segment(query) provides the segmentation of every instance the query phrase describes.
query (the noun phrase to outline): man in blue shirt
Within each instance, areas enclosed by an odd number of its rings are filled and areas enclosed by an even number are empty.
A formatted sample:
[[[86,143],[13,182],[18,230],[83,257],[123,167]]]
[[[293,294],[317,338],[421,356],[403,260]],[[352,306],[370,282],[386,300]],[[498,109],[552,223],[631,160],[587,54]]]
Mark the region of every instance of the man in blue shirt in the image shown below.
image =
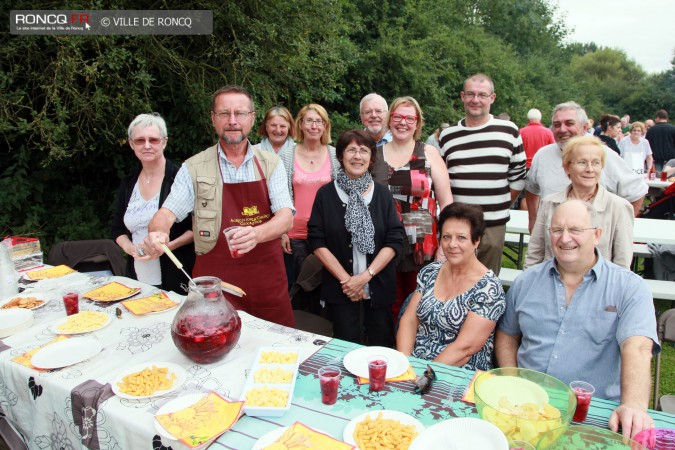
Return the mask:
[[[549,230],[554,258],[532,267],[519,276],[507,294],[507,305],[496,334],[495,352],[499,367],[523,367],[547,373],[567,383],[576,380],[589,381],[595,388],[596,396],[621,402],[608,421],[611,430],[616,431],[621,423],[624,435],[631,437],[643,429],[653,427],[653,421],[647,413],[651,375],[650,365],[652,354],[660,351],[656,330],[655,314],[650,291],[644,280],[633,273],[604,259],[595,248],[602,233],[595,220],[592,204],[576,200],[569,200],[556,207]]]

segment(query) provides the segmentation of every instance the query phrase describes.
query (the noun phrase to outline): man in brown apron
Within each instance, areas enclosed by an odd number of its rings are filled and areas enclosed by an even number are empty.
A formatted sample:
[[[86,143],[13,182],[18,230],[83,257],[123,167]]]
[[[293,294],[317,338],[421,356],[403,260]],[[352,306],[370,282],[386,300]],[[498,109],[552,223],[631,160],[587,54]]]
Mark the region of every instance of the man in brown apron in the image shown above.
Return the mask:
[[[211,119],[219,140],[217,144],[186,160],[177,175],[170,195],[149,224],[149,233],[144,245],[155,257],[162,253],[156,239],[171,247],[167,233],[174,222],[192,212],[196,259],[193,276],[216,276],[243,289],[247,295],[242,298],[226,295],[232,305],[257,317],[287,326],[294,326],[279,236],[291,229],[293,208],[287,186],[286,175],[283,165],[275,154],[254,150],[247,139],[256,118],[252,97],[244,88],[237,86],[226,86],[214,93]],[[232,247],[240,256],[232,258],[223,230],[233,226],[241,227],[231,236]]]

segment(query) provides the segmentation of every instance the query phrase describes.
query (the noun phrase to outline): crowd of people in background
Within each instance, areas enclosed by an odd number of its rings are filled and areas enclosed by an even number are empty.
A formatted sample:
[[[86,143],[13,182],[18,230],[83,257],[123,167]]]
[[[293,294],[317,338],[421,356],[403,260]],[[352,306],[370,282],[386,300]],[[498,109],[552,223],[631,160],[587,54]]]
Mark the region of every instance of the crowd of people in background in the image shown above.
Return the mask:
[[[537,108],[527,111],[528,123],[520,129],[507,114],[493,115],[490,110],[497,96],[493,80],[480,72],[467,78],[459,95],[466,116],[455,123],[441,123],[425,142],[421,139],[426,120],[418,100],[405,95],[388,102],[376,92],[363,96],[358,111],[363,128],[343,132],[332,146],[330,113],[319,103],[305,104],[294,117],[285,106],[270,107],[257,130],[262,141],[253,146],[249,139],[257,115],[251,93],[239,86],[226,86],[214,93],[210,117],[219,141],[177,167],[163,156],[169,140],[165,122],[156,114],[141,114],[128,126],[129,143],[142,166],[120,184],[112,232],[140,281],[170,289],[179,277],[165,259],[160,242],[188,254],[179,256],[193,276],[214,275],[241,286],[247,293],[246,300],[227,296],[234,306],[261,318],[293,327],[295,309],[321,314],[332,322],[334,337],[358,343],[398,348],[404,354],[462,367],[487,370],[498,364],[532,368],[550,373],[567,382],[586,375],[605,397],[621,401],[609,425],[629,436],[653,425],[647,411],[650,357],[659,350],[653,306],[643,279],[631,272],[633,217],[640,211],[648,188],[644,178],[656,171],[675,172],[675,129],[662,109],[652,121],[630,123],[630,116],[602,115],[596,128],[580,104],[570,101],[554,106],[549,128]],[[514,203],[528,211],[531,236],[525,270],[505,296],[499,277],[507,225]],[[317,290],[315,301],[298,301],[289,295],[297,284]],[[587,365],[565,356],[592,342]],[[300,275],[309,264],[316,268],[313,284]],[[642,322],[639,327],[628,326],[626,320],[639,311]],[[622,361],[630,361],[633,371],[624,371]],[[559,311],[571,310],[569,322]]]

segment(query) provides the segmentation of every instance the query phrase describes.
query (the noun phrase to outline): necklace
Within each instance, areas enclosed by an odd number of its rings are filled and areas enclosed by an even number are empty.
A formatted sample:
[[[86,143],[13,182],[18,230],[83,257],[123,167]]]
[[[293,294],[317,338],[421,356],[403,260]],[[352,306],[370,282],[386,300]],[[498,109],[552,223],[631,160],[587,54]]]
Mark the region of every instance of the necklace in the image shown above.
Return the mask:
[[[152,176],[148,176],[145,174],[144,173],[144,177],[146,181],[146,184],[149,184],[151,182]]]

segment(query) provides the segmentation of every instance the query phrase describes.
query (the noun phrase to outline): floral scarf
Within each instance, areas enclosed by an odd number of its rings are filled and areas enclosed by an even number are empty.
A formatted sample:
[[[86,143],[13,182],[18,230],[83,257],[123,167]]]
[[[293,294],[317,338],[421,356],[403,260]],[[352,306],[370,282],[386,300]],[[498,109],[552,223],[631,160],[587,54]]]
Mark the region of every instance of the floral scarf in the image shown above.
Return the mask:
[[[352,235],[352,243],[361,253],[368,254],[373,254],[375,251],[374,234],[375,232],[370,212],[364,201],[362,193],[369,187],[372,182],[371,174],[367,172],[359,178],[354,180],[349,178],[345,173],[343,168],[337,172],[336,179],[337,185],[350,196],[347,205],[345,215],[345,224],[346,228]]]

